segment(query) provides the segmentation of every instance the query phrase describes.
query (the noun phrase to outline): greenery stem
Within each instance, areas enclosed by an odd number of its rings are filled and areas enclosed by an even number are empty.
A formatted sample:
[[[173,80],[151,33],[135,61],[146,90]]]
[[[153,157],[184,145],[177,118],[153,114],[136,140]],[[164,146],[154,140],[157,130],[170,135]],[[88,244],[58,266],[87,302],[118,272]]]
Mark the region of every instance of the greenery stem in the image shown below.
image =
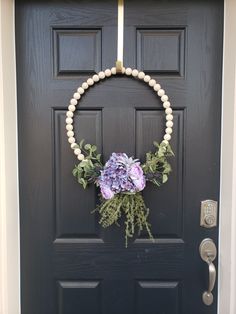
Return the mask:
[[[106,200],[102,198],[99,206],[92,212],[98,211],[100,215],[99,223],[105,228],[115,224],[119,226],[119,220],[124,212],[125,220],[124,224],[125,228],[125,245],[127,248],[129,238],[133,238],[137,230],[139,235],[141,231],[146,230],[150,239],[154,239],[151,232],[151,226],[147,219],[149,214],[149,210],[146,206],[143,198],[141,193],[134,193],[136,194],[128,193],[121,193],[115,195],[112,199]]]

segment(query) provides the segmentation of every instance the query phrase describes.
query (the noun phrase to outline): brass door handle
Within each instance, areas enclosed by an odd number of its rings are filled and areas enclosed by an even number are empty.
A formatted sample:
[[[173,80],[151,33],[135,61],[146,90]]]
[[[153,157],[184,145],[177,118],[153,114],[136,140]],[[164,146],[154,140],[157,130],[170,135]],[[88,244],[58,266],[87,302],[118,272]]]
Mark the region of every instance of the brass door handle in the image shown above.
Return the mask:
[[[204,291],[202,295],[202,299],[204,304],[209,306],[213,303],[213,299],[214,299],[212,292],[214,288],[216,279],[216,269],[214,264],[213,263],[217,255],[217,250],[215,245],[212,239],[207,238],[202,241],[199,248],[201,258],[204,261],[208,264],[209,274],[209,281],[208,290]]]

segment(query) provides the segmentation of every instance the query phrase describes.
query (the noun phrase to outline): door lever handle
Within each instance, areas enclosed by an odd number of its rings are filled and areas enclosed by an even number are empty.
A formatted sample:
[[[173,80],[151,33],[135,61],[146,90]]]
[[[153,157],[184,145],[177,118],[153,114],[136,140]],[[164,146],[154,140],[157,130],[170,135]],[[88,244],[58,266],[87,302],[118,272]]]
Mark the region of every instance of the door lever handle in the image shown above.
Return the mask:
[[[211,305],[213,301],[213,297],[212,290],[214,289],[216,278],[216,269],[212,261],[209,259],[208,263],[207,261],[209,268],[209,285],[208,290],[204,292],[202,298],[203,298],[203,302],[207,305]]]
[[[201,258],[204,261],[208,264],[209,274],[209,281],[208,290],[204,291],[202,295],[202,299],[204,304],[209,306],[213,303],[213,299],[214,299],[212,292],[214,288],[216,279],[216,269],[214,264],[213,263],[217,255],[217,250],[215,245],[212,239],[207,238],[202,241],[199,248]]]

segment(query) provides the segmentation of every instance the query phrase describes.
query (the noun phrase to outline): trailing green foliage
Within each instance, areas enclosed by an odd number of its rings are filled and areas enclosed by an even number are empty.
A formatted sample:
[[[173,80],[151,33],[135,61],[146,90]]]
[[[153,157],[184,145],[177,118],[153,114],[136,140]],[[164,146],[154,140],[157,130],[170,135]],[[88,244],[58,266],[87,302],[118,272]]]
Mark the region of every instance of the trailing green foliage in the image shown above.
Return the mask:
[[[124,216],[125,234],[125,240],[126,248],[128,245],[128,240],[134,236],[136,232],[140,233],[142,230],[146,230],[150,239],[154,239],[151,233],[151,226],[147,219],[149,214],[149,210],[146,206],[143,198],[141,192],[134,193],[124,192],[116,194],[110,199],[106,199],[101,196],[100,204],[93,212],[97,211],[99,213],[100,217],[99,223],[105,228],[106,228],[114,224],[119,226],[122,217]],[[146,180],[151,182],[159,187],[162,184],[166,182],[171,171],[171,166],[168,161],[168,157],[175,156],[169,144],[167,145],[163,143],[159,144],[154,141],[155,151],[153,152],[148,152],[146,155],[146,160],[142,167]],[[77,179],[78,183],[82,185],[84,189],[91,183],[92,183],[99,187],[99,182],[98,178],[101,174],[101,170],[103,169],[103,165],[101,162],[101,154],[97,154],[97,146],[89,144],[84,144],[84,139],[74,148],[79,148],[85,157],[85,159],[78,163],[73,170],[73,174]]]
[[[89,183],[95,183],[96,185],[96,181],[99,175],[100,175],[100,171],[103,166],[101,162],[101,154],[97,154],[97,148],[95,145],[85,144],[84,146],[84,140],[83,140],[74,148],[79,148],[83,153],[85,155],[85,159],[75,166],[72,173],[76,177],[78,181],[83,187],[85,189]]]
[[[142,166],[146,179],[147,180],[158,186],[159,186],[164,183],[168,180],[168,176],[171,171],[171,166],[169,162],[167,160],[168,157],[174,156],[174,154],[169,144],[167,146],[163,143],[159,144],[156,142],[153,143],[156,148],[155,152],[148,152],[146,155],[146,160],[144,164]]]
[[[101,198],[101,203],[94,211],[98,211],[100,215],[100,219],[99,223],[105,228],[115,224],[119,226],[119,220],[123,213],[125,216],[125,238],[126,248],[128,245],[128,239],[133,237],[137,228],[138,233],[145,229],[149,235],[150,239],[154,239],[151,233],[151,226],[147,219],[149,214],[149,210],[146,206],[143,199],[141,193],[134,193],[136,194],[128,193],[121,193],[115,195],[112,199],[106,200],[103,198]]]

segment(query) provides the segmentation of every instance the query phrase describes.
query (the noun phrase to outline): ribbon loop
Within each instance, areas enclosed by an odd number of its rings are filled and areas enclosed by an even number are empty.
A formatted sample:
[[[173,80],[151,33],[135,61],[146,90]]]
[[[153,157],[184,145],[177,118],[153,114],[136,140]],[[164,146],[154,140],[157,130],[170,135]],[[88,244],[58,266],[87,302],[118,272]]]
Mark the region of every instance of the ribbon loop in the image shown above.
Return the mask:
[[[117,29],[118,27],[117,42],[117,53],[116,70],[119,74],[120,73],[122,72],[123,62],[123,53],[124,35],[124,0],[118,0],[118,24]]]

